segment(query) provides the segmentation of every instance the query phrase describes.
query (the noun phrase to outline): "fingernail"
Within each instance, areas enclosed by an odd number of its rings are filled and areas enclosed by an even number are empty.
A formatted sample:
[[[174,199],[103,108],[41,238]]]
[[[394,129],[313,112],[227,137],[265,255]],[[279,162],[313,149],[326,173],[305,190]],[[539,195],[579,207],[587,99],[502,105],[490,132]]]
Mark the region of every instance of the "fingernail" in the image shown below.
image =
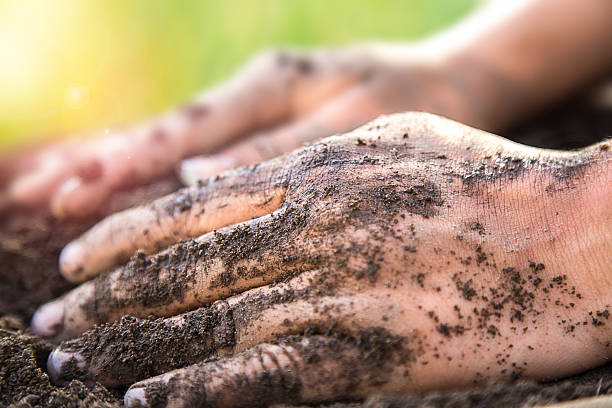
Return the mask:
[[[79,281],[80,276],[83,272],[83,264],[85,251],[83,245],[78,242],[74,241],[64,247],[59,256],[59,266],[60,272],[68,281]]]
[[[228,155],[217,155],[205,158],[199,157],[185,160],[181,163],[180,170],[180,176],[183,182],[187,185],[195,185],[198,181],[218,174],[223,171],[234,167],[238,164],[236,159]]]
[[[72,379],[77,379],[85,382],[87,379],[85,362],[82,356],[77,352],[66,352],[56,348],[49,356],[47,363],[47,369],[53,383],[59,385],[67,385]]]
[[[79,177],[77,176],[73,176],[68,179],[63,183],[61,185],[58,189],[58,193],[65,194],[69,194],[78,188],[83,184],[83,180]]]
[[[38,308],[32,318],[31,323],[32,330],[38,335],[45,337],[52,337],[57,335],[63,326],[64,309],[62,303],[55,301],[46,304]]]
[[[124,405],[129,408],[134,407],[147,406],[147,400],[145,394],[145,389],[141,387],[130,387],[124,397]]]

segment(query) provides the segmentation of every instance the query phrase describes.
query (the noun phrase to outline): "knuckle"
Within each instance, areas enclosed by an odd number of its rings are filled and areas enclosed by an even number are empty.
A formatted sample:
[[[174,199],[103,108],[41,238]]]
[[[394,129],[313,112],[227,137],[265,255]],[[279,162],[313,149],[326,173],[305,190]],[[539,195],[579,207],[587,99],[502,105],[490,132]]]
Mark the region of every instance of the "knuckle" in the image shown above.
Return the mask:
[[[286,64],[291,57],[291,53],[287,50],[278,48],[279,49],[270,49],[262,51],[256,54],[252,59],[249,65],[255,69],[276,70],[281,69],[286,67]]]
[[[273,158],[281,155],[286,152],[284,152],[280,142],[273,134],[264,133],[256,136],[250,141],[249,140],[250,149],[257,155],[260,160],[265,160]]]
[[[307,74],[313,69],[313,52],[306,52],[289,48],[272,48],[264,51],[255,55],[250,64],[253,69],[271,72],[290,73],[294,75]]]

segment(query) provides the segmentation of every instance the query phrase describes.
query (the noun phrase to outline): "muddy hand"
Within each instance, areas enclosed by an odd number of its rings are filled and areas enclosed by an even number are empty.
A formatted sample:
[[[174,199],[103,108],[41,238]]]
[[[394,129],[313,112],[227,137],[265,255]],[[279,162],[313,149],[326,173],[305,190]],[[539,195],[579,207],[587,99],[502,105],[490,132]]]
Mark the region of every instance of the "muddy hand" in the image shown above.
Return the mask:
[[[136,253],[127,264],[97,277],[40,309],[31,322],[36,333],[64,339],[73,337],[98,324],[102,324],[58,346],[47,363],[54,382],[64,382],[74,378],[111,385],[133,384],[124,399],[129,406],[251,406],[285,402],[306,403],[345,398],[360,398],[376,392],[423,391],[525,377],[539,379],[560,377],[601,364],[609,358],[610,258],[610,155],[607,142],[575,153],[530,148],[432,115],[413,113],[383,117],[347,135],[332,137],[283,157],[257,165],[234,170],[143,207],[120,213],[102,222],[66,250],[63,258],[64,272],[75,281],[90,277]]]
[[[407,110],[425,110],[442,114],[466,121],[465,112],[460,110],[461,100],[444,77],[438,64],[426,63],[423,58],[415,57],[408,47],[362,46],[350,48],[304,52],[269,52],[256,57],[231,80],[186,105],[140,125],[81,140],[66,142],[41,150],[14,177],[8,191],[8,198],[15,204],[32,206],[49,204],[57,217],[78,217],[94,213],[113,190],[147,182],[170,172],[186,157],[202,154],[215,154],[186,161],[180,166],[180,176],[189,185],[227,169],[272,158],[316,139],[350,130],[381,114]]]

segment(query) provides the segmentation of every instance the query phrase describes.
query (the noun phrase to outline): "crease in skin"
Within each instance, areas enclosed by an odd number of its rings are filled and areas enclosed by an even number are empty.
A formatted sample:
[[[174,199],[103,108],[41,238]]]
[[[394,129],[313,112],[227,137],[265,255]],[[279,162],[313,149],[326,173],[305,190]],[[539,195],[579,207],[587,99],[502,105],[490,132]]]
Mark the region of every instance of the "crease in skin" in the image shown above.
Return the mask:
[[[392,373],[388,365],[397,360],[406,361],[414,359],[409,340],[391,335],[381,328],[371,328],[354,333],[324,335],[313,333],[305,337],[289,336],[270,343],[260,345],[236,356],[196,365],[162,375],[133,385],[126,395],[126,402],[136,398],[154,406],[161,394],[167,403],[186,406],[204,402],[208,406],[218,407],[225,406],[246,407],[279,403],[314,403],[328,400],[337,393],[354,398],[361,397],[372,384],[384,384],[386,377]]]

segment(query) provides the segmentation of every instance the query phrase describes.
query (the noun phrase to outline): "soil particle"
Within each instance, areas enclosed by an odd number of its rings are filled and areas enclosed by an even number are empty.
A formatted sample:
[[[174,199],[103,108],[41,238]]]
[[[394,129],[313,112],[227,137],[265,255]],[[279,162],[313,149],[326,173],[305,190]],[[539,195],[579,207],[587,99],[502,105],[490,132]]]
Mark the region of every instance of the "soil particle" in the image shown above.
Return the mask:
[[[449,326],[450,325],[444,323],[437,326],[436,325],[436,330],[440,333],[446,337],[451,337],[451,335],[460,335],[464,334],[465,330],[465,327],[461,325]]]
[[[538,318],[542,313],[544,305],[566,309],[573,308],[576,304],[555,299],[555,296],[573,297],[578,301],[581,297],[569,283],[567,275],[559,275],[547,278],[540,272],[546,269],[544,264],[531,261],[523,267],[507,267],[498,269],[491,254],[488,254],[486,262],[478,263],[481,271],[488,271],[502,278],[494,284],[489,286],[475,287],[470,273],[466,270],[454,273],[452,279],[460,296],[476,305],[471,310],[461,313],[456,309],[459,322],[442,322],[435,313],[429,312],[428,317],[436,323],[437,331],[447,337],[462,335],[468,330],[476,329],[474,334],[482,338],[494,338],[501,335],[497,323],[511,323],[511,330],[517,332],[517,324],[523,324],[523,331],[527,330],[529,324],[537,326]],[[567,319],[560,319],[559,325],[564,325],[568,333],[574,332],[577,328],[591,324],[595,326],[604,326],[609,317],[609,310],[605,309],[592,311],[586,319],[577,323]],[[462,265],[469,265],[470,256],[463,257],[453,251],[456,260]],[[476,248],[476,254],[485,254],[485,249],[480,244]]]
[[[390,184],[377,186],[366,192],[370,197],[377,199],[384,209],[389,210],[402,208],[407,210],[411,213],[421,215],[425,217],[431,217],[437,214],[436,207],[442,206],[444,202],[441,197],[440,188],[434,184],[429,182],[412,186],[399,190]]]
[[[52,348],[51,344],[31,335],[28,330],[23,330],[23,323],[14,317],[1,317],[0,322],[0,405],[23,408],[30,407],[50,407],[54,408],[67,407],[121,407],[118,396],[96,383],[89,387],[77,380],[73,380],[65,388],[52,385],[45,370],[47,357]]]
[[[146,387],[146,395],[147,401],[150,407],[166,407],[168,400],[168,396],[171,390],[170,388],[159,383],[153,382]]]

